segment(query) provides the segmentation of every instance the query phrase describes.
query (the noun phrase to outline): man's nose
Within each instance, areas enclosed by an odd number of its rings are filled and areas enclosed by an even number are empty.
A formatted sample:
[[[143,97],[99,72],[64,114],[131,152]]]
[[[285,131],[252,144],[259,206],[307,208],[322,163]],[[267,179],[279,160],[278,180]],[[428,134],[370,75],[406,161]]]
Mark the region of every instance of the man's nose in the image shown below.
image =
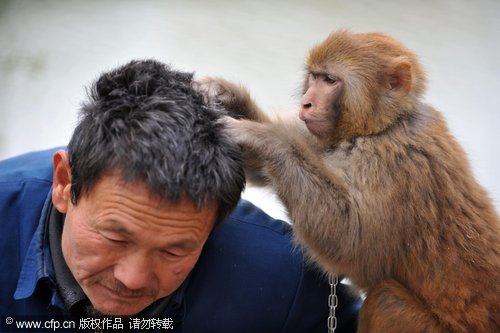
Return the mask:
[[[151,286],[153,275],[152,263],[148,260],[146,256],[135,254],[134,255],[128,256],[122,259],[114,268],[114,277],[130,290],[137,290],[147,288]]]

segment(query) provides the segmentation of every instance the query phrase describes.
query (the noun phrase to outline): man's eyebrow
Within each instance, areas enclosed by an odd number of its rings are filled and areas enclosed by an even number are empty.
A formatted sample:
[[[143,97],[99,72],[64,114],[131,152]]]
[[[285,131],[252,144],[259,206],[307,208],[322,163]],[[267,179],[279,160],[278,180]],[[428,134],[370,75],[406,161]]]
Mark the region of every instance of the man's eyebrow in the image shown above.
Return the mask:
[[[184,238],[165,242],[162,247],[167,248],[176,248],[188,250],[195,249],[199,247],[200,242],[194,238],[190,237],[186,237]],[[132,237],[135,235],[127,228],[125,226],[113,224],[106,224],[102,225],[102,229],[108,231],[127,236]]]
[[[102,225],[102,229],[109,231],[114,232],[125,235],[130,236],[132,235],[132,232],[124,226],[112,224],[105,224],[107,225]]]
[[[199,246],[199,242],[194,239],[190,238],[185,238],[187,239],[178,240],[165,244],[165,248],[170,248],[168,247],[174,248],[187,249],[185,250],[195,249]]]

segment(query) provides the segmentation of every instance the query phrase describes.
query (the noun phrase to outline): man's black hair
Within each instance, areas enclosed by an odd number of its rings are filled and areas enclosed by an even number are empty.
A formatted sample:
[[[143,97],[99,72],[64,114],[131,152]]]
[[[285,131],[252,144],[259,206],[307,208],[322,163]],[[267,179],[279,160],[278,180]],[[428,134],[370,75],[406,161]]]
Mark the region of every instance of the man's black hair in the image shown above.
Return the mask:
[[[154,60],[132,61],[115,70],[102,74],[89,90],[89,101],[83,104],[78,124],[68,146],[69,160],[72,178],[71,191],[71,201],[76,205],[80,196],[89,192],[102,175],[109,171],[118,170],[124,181],[142,181],[150,188],[151,192],[166,201],[175,202],[185,195],[199,208],[213,200],[218,204],[218,222],[224,219],[237,204],[245,184],[242,156],[240,148],[224,133],[218,120],[223,112],[205,104],[201,95],[192,86],[193,74],[173,70],[166,65]]]

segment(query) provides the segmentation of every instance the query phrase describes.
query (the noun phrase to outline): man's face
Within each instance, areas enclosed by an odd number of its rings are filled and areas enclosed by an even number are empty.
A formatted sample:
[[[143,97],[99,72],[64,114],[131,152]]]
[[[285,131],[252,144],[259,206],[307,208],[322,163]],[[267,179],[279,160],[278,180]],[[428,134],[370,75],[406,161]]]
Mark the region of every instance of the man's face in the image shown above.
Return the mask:
[[[184,200],[174,204],[168,204],[151,195],[143,183],[124,184],[118,175],[110,175],[102,178],[88,194],[81,197],[77,206],[68,201],[62,237],[62,251],[66,262],[73,275],[88,297],[96,310],[105,314],[116,315],[132,315],[138,313],[156,300],[171,294],[180,286],[194,266],[214,224],[216,216],[216,207],[209,207],[198,211],[191,202]]]

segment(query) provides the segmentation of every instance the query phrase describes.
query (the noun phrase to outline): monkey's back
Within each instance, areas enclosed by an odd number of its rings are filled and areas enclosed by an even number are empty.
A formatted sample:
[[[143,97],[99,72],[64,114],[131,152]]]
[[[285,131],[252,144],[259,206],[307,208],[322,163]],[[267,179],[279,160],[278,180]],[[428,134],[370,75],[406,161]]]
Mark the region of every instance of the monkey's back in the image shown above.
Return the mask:
[[[440,113],[427,106],[422,106],[415,114],[393,126],[383,133],[341,144],[331,159],[332,165],[350,187],[353,202],[359,209],[359,224],[363,226],[359,241],[359,257],[362,263],[353,265],[352,280],[364,289],[370,289],[385,279],[392,278],[417,293],[418,297],[439,317],[447,322],[460,326],[469,324],[480,332],[488,330],[480,323],[495,322],[500,327],[500,225],[498,216],[487,193],[474,179],[464,152],[450,133]]]

